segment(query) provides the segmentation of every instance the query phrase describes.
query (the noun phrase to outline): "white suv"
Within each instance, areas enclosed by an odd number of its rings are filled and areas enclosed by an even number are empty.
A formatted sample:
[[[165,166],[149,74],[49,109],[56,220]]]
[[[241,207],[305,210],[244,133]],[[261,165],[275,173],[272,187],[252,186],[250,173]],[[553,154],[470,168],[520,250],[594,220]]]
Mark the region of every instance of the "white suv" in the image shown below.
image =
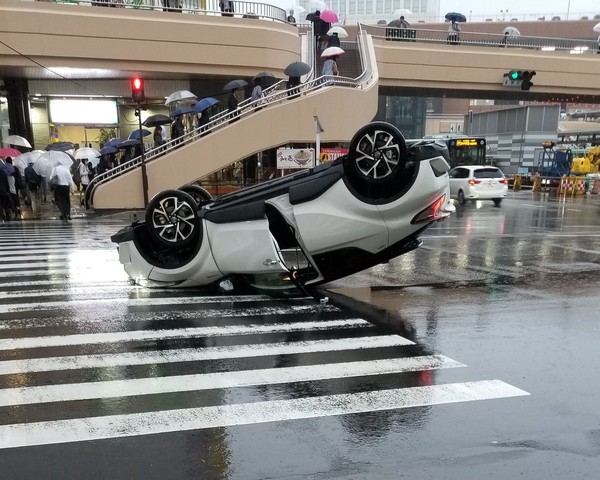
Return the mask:
[[[464,204],[467,199],[474,200],[493,200],[495,205],[499,205],[504,197],[508,195],[508,182],[501,170],[497,167],[476,165],[470,166],[458,166],[452,169],[449,173],[450,194],[452,199],[457,199],[459,204]]]

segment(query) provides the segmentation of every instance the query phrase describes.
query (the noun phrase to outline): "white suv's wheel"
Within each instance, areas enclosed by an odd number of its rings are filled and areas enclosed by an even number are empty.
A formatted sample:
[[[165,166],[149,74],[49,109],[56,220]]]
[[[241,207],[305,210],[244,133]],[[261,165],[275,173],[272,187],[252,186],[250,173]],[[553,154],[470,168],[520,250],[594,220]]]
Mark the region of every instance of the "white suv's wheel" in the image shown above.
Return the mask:
[[[199,230],[199,220],[197,215],[198,207],[191,195],[179,190],[167,190],[157,194],[150,202],[146,211],[146,227],[151,237],[155,240],[164,245],[173,246],[179,246],[188,244],[196,238]]]
[[[398,179],[405,167],[407,158],[407,148],[405,140],[400,131],[392,125],[384,122],[373,122],[358,130],[351,140],[348,154],[344,161],[344,172],[350,183],[360,194],[368,198],[382,197],[388,189],[394,192],[398,189],[390,188],[397,184]]]

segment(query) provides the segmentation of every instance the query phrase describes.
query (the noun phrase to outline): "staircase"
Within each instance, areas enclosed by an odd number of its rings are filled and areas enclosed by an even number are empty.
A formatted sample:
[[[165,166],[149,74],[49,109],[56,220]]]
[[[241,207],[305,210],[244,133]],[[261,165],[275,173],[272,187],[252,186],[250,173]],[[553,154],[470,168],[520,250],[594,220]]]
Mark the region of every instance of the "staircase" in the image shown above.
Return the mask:
[[[94,179],[91,185],[89,199],[95,210],[114,209],[144,209],[143,170],[146,174],[148,198],[165,189],[178,188],[220,170],[233,163],[261,151],[289,143],[315,143],[317,118],[325,131],[320,134],[320,142],[348,142],[358,128],[372,120],[376,113],[378,93],[378,77],[371,37],[363,33],[358,39],[358,48],[348,49],[340,66],[353,74],[336,77],[331,84],[324,85],[324,79],[319,77],[303,84],[299,95],[290,97],[287,91],[275,89],[268,95],[269,103],[258,110],[250,101],[240,102],[240,114],[234,118],[227,112],[211,120],[208,131],[196,131],[188,133],[179,145],[168,144],[165,151],[149,151],[142,166],[141,158],[137,158]],[[359,67],[364,58],[365,68]]]

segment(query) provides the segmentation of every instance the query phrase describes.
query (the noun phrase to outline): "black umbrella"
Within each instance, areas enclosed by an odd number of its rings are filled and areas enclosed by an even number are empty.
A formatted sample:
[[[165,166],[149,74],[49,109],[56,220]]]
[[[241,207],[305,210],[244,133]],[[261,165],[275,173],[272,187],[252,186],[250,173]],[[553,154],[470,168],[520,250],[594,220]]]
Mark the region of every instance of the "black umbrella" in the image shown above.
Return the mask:
[[[313,22],[314,22],[316,18],[320,18],[316,15],[316,12],[311,12],[313,13],[309,13],[306,17],[306,20]]]
[[[225,91],[242,88],[249,84],[244,80],[240,79],[236,79],[229,82],[223,87],[224,92]]]
[[[149,127],[154,127],[160,125],[164,125],[172,123],[170,122],[172,121],[170,117],[162,114],[156,114],[151,116],[150,116],[144,121],[142,125]]]
[[[453,21],[463,23],[467,21],[466,17],[463,14],[455,12],[450,12],[445,15],[445,19],[451,21]]]
[[[253,79],[253,80],[257,80],[258,79],[262,87],[268,87],[273,85],[278,82],[278,80],[273,74],[269,72],[263,71],[264,72],[259,72]]]
[[[138,139],[128,139],[124,141],[118,146],[118,149],[125,149],[132,146],[136,146],[141,144],[140,140]]]
[[[311,68],[310,65],[300,61],[296,61],[288,65],[284,71],[284,74],[290,77],[299,77],[306,74],[310,72]]]
[[[62,142],[58,142],[52,143],[46,146],[45,150],[48,151],[58,151],[65,152],[69,150],[73,150],[75,149],[75,145],[71,142],[61,141]]]

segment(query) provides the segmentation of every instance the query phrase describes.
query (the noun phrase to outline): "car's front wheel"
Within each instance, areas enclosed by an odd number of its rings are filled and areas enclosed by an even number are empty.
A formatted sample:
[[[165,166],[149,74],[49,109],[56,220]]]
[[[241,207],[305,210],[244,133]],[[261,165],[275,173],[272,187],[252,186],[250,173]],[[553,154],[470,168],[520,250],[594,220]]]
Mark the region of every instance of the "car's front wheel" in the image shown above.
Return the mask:
[[[189,244],[197,237],[200,227],[199,220],[197,214],[198,207],[192,196],[185,192],[178,190],[167,190],[159,193],[151,200],[146,210],[146,227],[150,236],[160,244],[170,246],[181,246]]]
[[[400,131],[392,125],[384,122],[373,122],[359,129],[353,137],[351,141],[348,154],[344,161],[344,171],[352,186],[365,196],[371,198],[375,196],[382,197],[394,193],[399,178],[406,164],[407,156],[407,148],[405,140]]]
[[[459,189],[457,197],[458,198],[458,202],[460,205],[464,205],[466,203],[466,199],[463,191]]]

